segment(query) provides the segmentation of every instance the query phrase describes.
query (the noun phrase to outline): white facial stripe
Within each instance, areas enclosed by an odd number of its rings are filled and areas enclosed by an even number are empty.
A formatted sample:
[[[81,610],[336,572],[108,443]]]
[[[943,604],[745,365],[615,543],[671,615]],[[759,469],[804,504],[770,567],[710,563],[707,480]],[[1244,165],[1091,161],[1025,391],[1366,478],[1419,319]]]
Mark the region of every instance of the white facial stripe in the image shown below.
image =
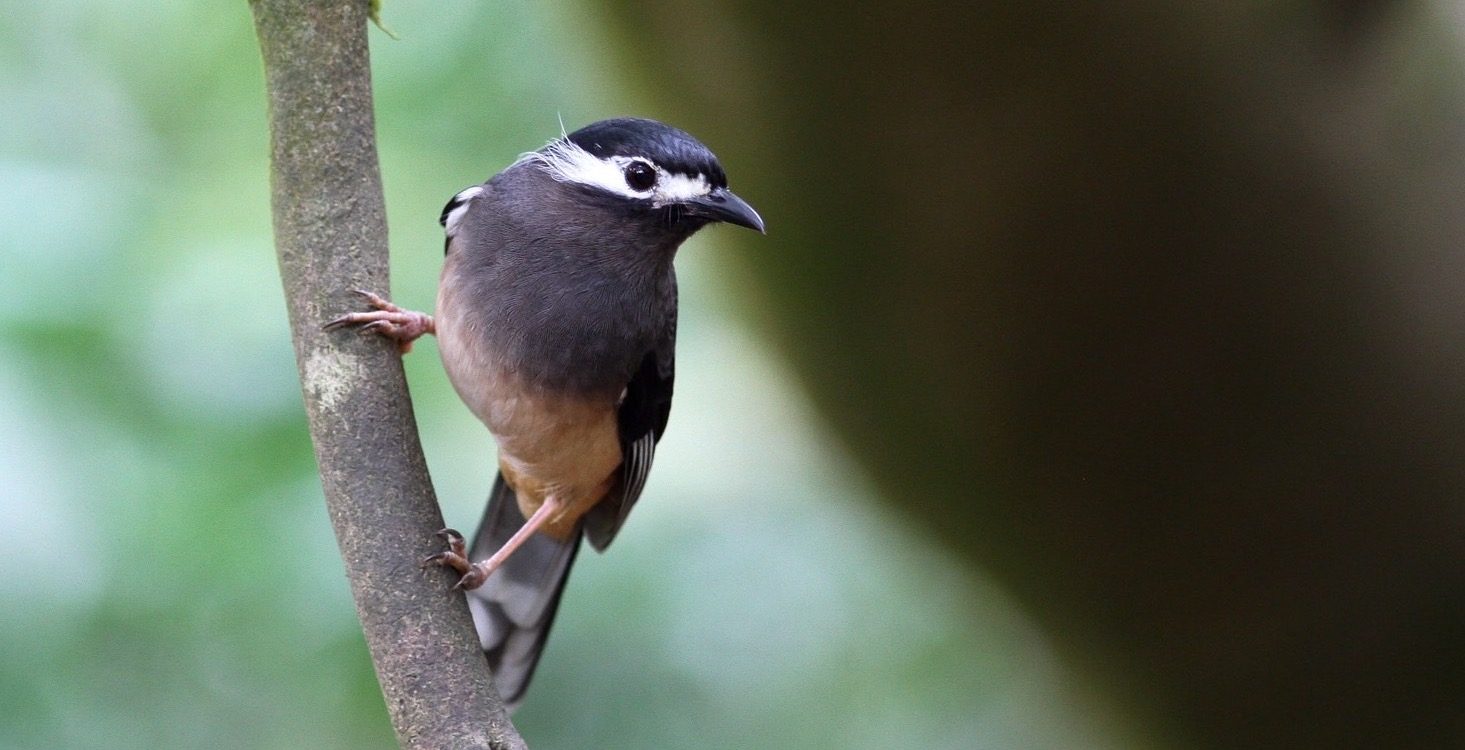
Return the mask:
[[[701,175],[690,177],[680,174],[667,173],[658,168],[659,178],[656,185],[653,189],[654,198],[658,206],[667,203],[680,202],[708,194],[711,188],[705,176]]]
[[[538,163],[556,180],[584,185],[628,198],[651,200],[655,207],[687,200],[708,194],[712,187],[703,174],[692,177],[668,172],[647,158],[619,156],[600,158],[567,139],[558,139],[551,142],[544,151],[524,153],[516,163]],[[637,160],[652,166],[658,176],[655,186],[646,191],[635,191],[626,183],[624,168]]]

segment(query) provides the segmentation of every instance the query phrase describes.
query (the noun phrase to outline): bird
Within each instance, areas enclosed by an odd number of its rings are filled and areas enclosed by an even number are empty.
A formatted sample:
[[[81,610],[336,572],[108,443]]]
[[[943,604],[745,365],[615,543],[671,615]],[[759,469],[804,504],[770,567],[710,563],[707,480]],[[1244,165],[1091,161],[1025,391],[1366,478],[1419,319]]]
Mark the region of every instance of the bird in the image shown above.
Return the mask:
[[[530,151],[485,182],[460,191],[445,205],[439,220],[445,232],[445,255],[434,315],[407,310],[370,291],[357,290],[371,309],[340,316],[323,326],[330,331],[349,327],[394,339],[405,354],[420,335],[436,334],[443,366],[458,395],[496,439],[498,469],[482,521],[470,546],[453,528],[438,532],[448,548],[422,561],[460,572],[456,587],[465,591],[495,683],[510,711],[520,706],[539,660],[582,538],[599,553],[611,544],[645,487],[658,443],[667,428],[673,392],[677,305],[674,259],[683,242],[709,224],[724,223],[766,233],[764,221],[753,207],[729,190],[725,171],[712,151],[685,131],[654,120],[627,117],[597,121]]]

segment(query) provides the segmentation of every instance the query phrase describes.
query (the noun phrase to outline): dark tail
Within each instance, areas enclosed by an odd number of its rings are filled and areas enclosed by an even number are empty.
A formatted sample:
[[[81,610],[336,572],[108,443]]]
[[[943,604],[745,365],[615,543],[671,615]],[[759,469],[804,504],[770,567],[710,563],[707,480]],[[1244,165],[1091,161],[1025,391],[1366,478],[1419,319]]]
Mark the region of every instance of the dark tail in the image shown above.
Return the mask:
[[[536,534],[521,547],[478,589],[469,592],[468,601],[498,690],[511,711],[521,702],[546,642],[571,567],[579,547],[581,534],[578,530],[569,541],[561,542],[543,534]],[[496,479],[483,520],[472,544],[470,558],[476,561],[490,556],[525,522],[514,493],[500,474]]]

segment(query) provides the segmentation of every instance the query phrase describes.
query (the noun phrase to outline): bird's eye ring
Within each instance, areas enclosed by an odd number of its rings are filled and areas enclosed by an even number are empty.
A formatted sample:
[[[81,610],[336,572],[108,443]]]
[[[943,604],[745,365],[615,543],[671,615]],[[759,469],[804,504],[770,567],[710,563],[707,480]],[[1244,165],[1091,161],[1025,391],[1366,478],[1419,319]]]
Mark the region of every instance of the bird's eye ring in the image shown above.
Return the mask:
[[[642,192],[649,190],[656,184],[657,176],[656,170],[644,161],[632,161],[624,167],[624,176],[627,184],[633,191]]]

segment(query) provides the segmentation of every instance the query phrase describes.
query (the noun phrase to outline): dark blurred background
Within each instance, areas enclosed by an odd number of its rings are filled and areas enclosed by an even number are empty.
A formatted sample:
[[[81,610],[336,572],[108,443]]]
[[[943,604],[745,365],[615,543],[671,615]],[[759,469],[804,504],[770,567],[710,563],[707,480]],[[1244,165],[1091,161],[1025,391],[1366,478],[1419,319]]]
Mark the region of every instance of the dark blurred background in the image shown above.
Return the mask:
[[[1438,748],[1465,746],[1465,171],[1465,13],[1458,4],[1393,2],[903,4],[388,0],[383,13],[402,41],[372,31],[380,147],[393,241],[394,298],[410,307],[431,308],[442,244],[435,217],[445,199],[567,128],[621,113],[658,117],[691,130],[712,146],[771,227],[766,239],[711,229],[684,248],[678,404],[645,501],[610,554],[581,558],[520,727],[535,747]],[[388,748],[394,745],[325,517],[301,410],[270,239],[262,74],[245,4],[21,3],[0,19],[0,287],[9,313],[0,328],[0,531],[0,747]],[[472,525],[491,481],[492,442],[448,388],[431,341],[407,358],[427,453],[450,524]]]

